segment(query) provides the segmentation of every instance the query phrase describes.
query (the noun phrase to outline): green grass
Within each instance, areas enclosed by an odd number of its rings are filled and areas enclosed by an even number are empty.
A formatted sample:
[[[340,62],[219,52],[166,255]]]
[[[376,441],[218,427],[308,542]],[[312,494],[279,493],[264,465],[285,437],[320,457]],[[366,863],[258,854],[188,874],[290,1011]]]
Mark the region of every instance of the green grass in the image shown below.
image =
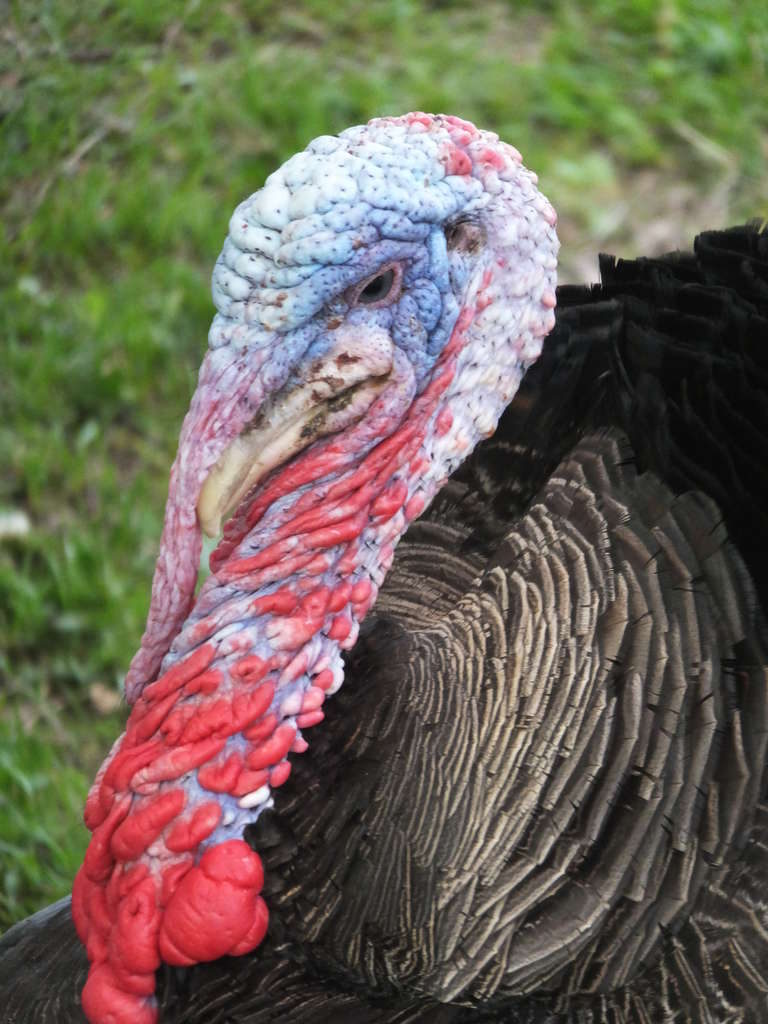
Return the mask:
[[[80,736],[88,751],[87,756],[79,759],[73,750],[71,763],[65,763],[59,747],[51,741],[66,728],[56,714],[56,701],[49,692],[44,700],[28,701],[24,716],[11,709],[6,700],[0,701],[0,820],[0,862],[2,866],[2,889],[0,893],[0,914],[5,922],[10,922],[40,905],[54,900],[67,891],[81,859],[87,834],[81,819],[84,773],[108,738],[102,725],[96,732],[98,743],[93,736]]]
[[[768,212],[768,33],[763,0],[665,0],[467,4],[463,2],[206,2],[12,2],[0,30],[0,410],[0,689],[0,928],[65,892],[86,844],[79,811],[93,773],[124,716],[108,706],[142,632],[170,462],[210,322],[209,278],[233,205],[260,185],[268,171],[317,134],[333,132],[378,114],[417,109],[459,112],[518,145],[559,211],[565,272],[571,279],[590,272],[598,249],[647,252],[686,243],[695,229]]]

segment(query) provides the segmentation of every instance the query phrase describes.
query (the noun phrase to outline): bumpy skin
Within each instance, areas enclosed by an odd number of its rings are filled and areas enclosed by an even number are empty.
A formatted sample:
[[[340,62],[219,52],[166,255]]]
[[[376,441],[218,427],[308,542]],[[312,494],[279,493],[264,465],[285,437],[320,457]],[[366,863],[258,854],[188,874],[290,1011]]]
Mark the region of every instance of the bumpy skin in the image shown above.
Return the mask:
[[[147,629],[126,681],[132,715],[91,788],[85,816],[93,837],[73,890],[73,916],[92,965],[82,1002],[91,1024],[155,1021],[154,974],[161,962],[182,966],[250,951],[262,941],[267,925],[261,859],[241,837],[291,773],[287,754],[306,750],[303,731],[323,720],[322,701],[342,685],[342,651],[350,648],[393,559],[395,543],[478,441],[491,433],[554,322],[555,214],[512,148],[457,118],[415,114],[350,129],[337,138],[319,138],[269,178],[265,187],[238,207],[214,274],[213,291],[218,311],[174,467]],[[309,390],[320,369],[337,400],[331,411],[343,425],[273,472],[239,507],[211,559],[212,575],[192,603],[201,538],[194,514],[207,475],[237,435],[257,428],[269,398]],[[363,360],[385,383],[361,412],[342,393],[346,368]],[[355,286],[392,270],[392,297],[364,305]]]
[[[325,1024],[329,1020],[355,1024],[753,1024],[765,1020],[768,967],[768,806],[765,771],[768,571],[768,477],[758,469],[768,461],[768,236],[752,227],[700,235],[693,252],[650,260],[602,261],[600,286],[559,289],[557,325],[492,437],[477,447],[402,540],[377,602],[346,662],[346,681],[313,739],[312,758],[299,758],[275,805],[245,834],[264,860],[270,931],[254,955],[158,972],[163,1024]],[[11,929],[0,941],[1,1024],[82,1024],[79,994],[89,965],[75,938],[66,900]]]

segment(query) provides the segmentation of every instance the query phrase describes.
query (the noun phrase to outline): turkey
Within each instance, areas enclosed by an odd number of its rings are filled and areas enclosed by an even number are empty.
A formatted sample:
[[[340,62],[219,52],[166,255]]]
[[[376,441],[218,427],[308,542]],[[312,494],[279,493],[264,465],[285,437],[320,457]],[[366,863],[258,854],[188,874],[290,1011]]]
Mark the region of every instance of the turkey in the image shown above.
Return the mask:
[[[94,781],[84,814],[93,836],[72,896],[11,929],[0,942],[1,1020],[7,1024],[61,1022],[366,1024],[752,1022],[768,1019],[768,811],[765,770],[768,735],[768,236],[756,225],[700,234],[691,253],[628,261],[601,258],[601,284],[555,289],[555,214],[513,148],[459,118],[411,113],[314,140],[235,210],[212,283],[217,314],[174,464],[147,628],[125,682],[131,717]],[[220,538],[208,578],[195,595],[202,530]]]

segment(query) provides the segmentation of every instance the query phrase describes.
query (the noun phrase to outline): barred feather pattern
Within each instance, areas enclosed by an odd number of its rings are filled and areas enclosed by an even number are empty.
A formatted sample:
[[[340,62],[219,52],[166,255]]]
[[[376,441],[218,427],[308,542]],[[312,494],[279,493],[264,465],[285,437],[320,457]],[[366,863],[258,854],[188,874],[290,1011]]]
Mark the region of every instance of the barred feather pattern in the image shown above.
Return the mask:
[[[445,556],[457,543],[456,531],[432,525],[415,533],[413,564],[404,557],[378,611],[392,621],[374,626],[353,663],[358,676],[387,649],[393,679],[381,681],[358,719],[351,705],[341,711],[348,737],[340,755],[332,722],[323,755],[335,801],[324,806],[312,799],[310,779],[298,780],[303,799],[280,810],[307,851],[300,913],[284,922],[331,967],[376,989],[413,987],[437,1000],[489,1006],[529,992],[608,992],[632,981],[688,915],[705,881],[745,839],[760,795],[768,723],[765,635],[754,629],[754,593],[741,559],[728,541],[717,508],[699,492],[675,497],[651,474],[636,475],[621,439],[609,433],[587,437],[558,469],[529,511],[512,529],[468,588],[465,561]],[[440,567],[426,585],[435,602],[415,611],[411,596],[429,565]],[[271,894],[276,915],[290,890]],[[320,854],[333,848],[335,861]]]

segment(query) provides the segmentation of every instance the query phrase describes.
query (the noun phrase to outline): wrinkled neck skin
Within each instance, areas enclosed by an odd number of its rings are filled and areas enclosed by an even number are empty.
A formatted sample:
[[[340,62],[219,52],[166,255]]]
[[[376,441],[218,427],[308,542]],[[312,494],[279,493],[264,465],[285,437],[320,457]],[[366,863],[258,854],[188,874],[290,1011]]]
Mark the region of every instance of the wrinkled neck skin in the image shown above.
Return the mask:
[[[499,239],[492,258],[474,275],[448,341],[426,381],[419,382],[408,356],[396,348],[387,387],[356,426],[315,444],[264,482],[227,523],[222,540],[210,558],[211,574],[162,665],[163,672],[198,645],[216,634],[220,659],[245,650],[262,657],[290,650],[296,655],[305,650],[310,666],[316,661],[317,634],[303,644],[275,634],[275,595],[289,588],[297,600],[320,588],[333,588],[341,582],[370,584],[372,597],[353,602],[345,611],[351,622],[350,633],[325,646],[338,652],[353,645],[359,623],[370,607],[391,563],[397,541],[480,440],[493,434],[500,415],[517,390],[525,368],[535,360],[554,321],[554,290],[545,286],[537,320],[531,317],[527,296],[521,296],[516,315],[501,338],[494,333],[494,300],[508,289],[513,274]],[[249,631],[242,631],[243,620],[249,620]]]
[[[553,325],[554,291],[544,286],[537,317],[531,317],[527,287],[509,324],[513,340],[494,331],[494,300],[508,292],[515,269],[507,259],[508,238],[491,239],[492,258],[480,267],[469,285],[449,340],[420,394],[414,369],[404,352],[396,349],[390,383],[362,421],[341,435],[322,440],[271,477],[227,524],[223,539],[211,557],[211,574],[163,664],[164,672],[204,642],[215,642],[217,652],[212,664],[228,669],[234,659],[254,656],[268,665],[277,690],[270,710],[299,730],[320,720],[323,695],[335,692],[343,681],[341,652],[354,646],[360,623],[374,602],[400,537],[479,441],[493,433],[501,413],[516,392],[525,369],[538,356],[543,338]],[[236,831],[254,818],[255,806],[245,815],[234,811]],[[321,677],[323,693],[305,694],[315,677]]]
[[[493,350],[494,333],[488,329],[494,297],[509,288],[507,263],[494,246],[495,259],[476,273],[446,346],[420,395],[413,367],[405,354],[396,349],[389,385],[362,421],[345,433],[320,442],[272,475],[232,518],[210,560],[212,571],[162,665],[163,674],[206,645],[214,651],[206,671],[220,671],[240,695],[252,685],[275,687],[265,718],[281,724],[281,754],[304,752],[307,745],[301,732],[322,720],[321,704],[343,684],[342,651],[350,649],[392,562],[397,542],[479,440],[493,433],[500,414],[517,389],[525,367],[536,358],[553,321],[553,293],[545,291],[538,321],[517,326],[518,344],[511,361],[507,337]],[[288,776],[288,762],[281,760],[277,771],[248,773],[220,799],[225,809],[218,827],[201,843],[202,848],[239,836],[272,801],[270,790]],[[225,747],[247,754],[248,742],[238,735]],[[196,695],[189,696],[185,706],[205,713]],[[527,302],[520,299],[520,316],[530,316]],[[221,685],[212,700],[221,699]],[[237,669],[246,660],[249,670]]]
[[[260,893],[263,880],[261,860],[242,838],[292,770],[288,754],[302,754],[308,745],[303,733],[323,719],[322,702],[342,684],[342,652],[355,644],[359,625],[375,600],[400,537],[480,439],[490,435],[554,322],[555,251],[554,212],[523,170],[519,217],[512,217],[498,192],[484,191],[475,212],[483,218],[486,243],[449,310],[445,345],[427,361],[386,338],[391,357],[388,377],[363,416],[277,467],[240,503],[211,559],[211,575],[193,601],[201,532],[192,519],[205,478],[231,440],[253,420],[266,396],[278,393],[318,334],[292,332],[291,341],[253,367],[252,352],[229,343],[240,328],[223,324],[228,346],[210,351],[182,431],[145,637],[126,683],[133,705],[126,729],[99,772],[86,804],[85,820],[94,835],[73,889],[73,916],[92,965],[82,1000],[92,1024],[152,1024],[157,1018],[153,974],[162,962],[182,966],[252,951],[263,939],[269,914]],[[376,340],[376,329],[359,327],[363,348]],[[491,153],[488,173],[495,173],[503,159]],[[467,175],[467,159],[457,169]]]

